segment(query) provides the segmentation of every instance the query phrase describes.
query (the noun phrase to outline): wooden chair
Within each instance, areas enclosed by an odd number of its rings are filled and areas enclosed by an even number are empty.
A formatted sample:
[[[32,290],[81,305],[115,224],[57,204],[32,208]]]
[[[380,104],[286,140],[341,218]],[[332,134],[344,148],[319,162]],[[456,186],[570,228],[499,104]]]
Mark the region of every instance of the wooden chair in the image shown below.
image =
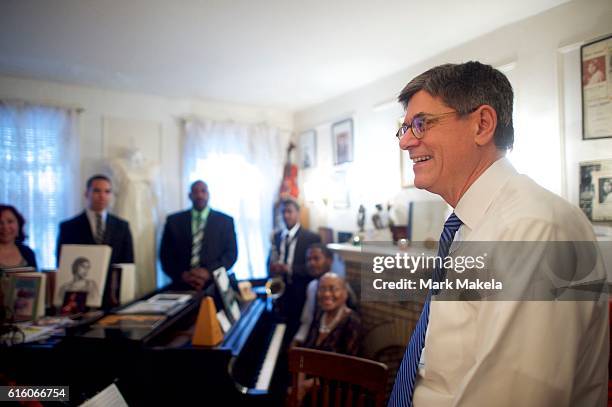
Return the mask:
[[[298,407],[298,377],[300,373],[316,378],[315,384],[308,392],[312,406],[358,406],[373,405],[380,407],[384,405],[386,394],[386,387],[388,372],[387,366],[381,363],[361,358],[328,352],[296,347],[289,350],[289,370],[292,374],[293,390],[288,404],[293,407]]]

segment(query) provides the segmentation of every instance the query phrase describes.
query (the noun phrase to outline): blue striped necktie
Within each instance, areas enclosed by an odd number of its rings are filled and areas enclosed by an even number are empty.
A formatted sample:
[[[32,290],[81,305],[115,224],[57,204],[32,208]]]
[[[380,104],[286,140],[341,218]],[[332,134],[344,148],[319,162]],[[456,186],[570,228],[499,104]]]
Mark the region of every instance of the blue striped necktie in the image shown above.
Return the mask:
[[[406,406],[411,407],[420,358],[425,341],[425,337],[429,320],[430,304],[432,295],[438,293],[431,290],[428,293],[419,319],[412,335],[396,377],[396,380],[388,403],[388,407],[401,407]],[[438,250],[438,256],[443,259],[447,256],[454,237],[462,222],[453,212],[446,221],[440,238]],[[435,267],[432,277],[433,281],[442,281],[445,277],[445,269],[442,267]]]

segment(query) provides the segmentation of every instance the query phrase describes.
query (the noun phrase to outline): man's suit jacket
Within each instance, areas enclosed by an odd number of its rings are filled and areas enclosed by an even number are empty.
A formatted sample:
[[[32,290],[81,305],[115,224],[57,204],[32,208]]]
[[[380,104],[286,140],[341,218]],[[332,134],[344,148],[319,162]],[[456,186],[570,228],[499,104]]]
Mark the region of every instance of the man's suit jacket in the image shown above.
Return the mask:
[[[175,283],[182,284],[181,274],[191,269],[192,231],[192,221],[191,210],[186,210],[168,216],[166,222],[160,247],[160,259],[163,270]],[[234,227],[233,218],[225,214],[211,209],[205,226],[200,258],[200,267],[204,267],[211,272],[222,266],[229,271],[236,261],[237,257],[237,245]]]
[[[309,283],[312,279],[307,270],[306,263],[306,253],[308,248],[312,244],[321,242],[320,236],[300,226],[296,234],[296,242],[293,259],[291,267],[292,271],[290,276],[285,276],[285,281],[286,285],[285,292],[280,300],[281,313],[287,320],[287,333],[286,338],[292,338],[299,327],[301,314],[306,298],[306,289]],[[274,235],[273,243],[276,247],[277,253],[280,253],[280,247],[282,243],[282,230]],[[268,260],[269,265],[271,259]]]
[[[306,266],[306,252],[309,246],[312,244],[321,242],[320,236],[300,226],[300,227],[296,233],[296,243],[292,265],[292,277],[309,277]],[[282,242],[282,230],[274,234],[273,244],[274,244],[278,253],[280,253],[280,249]]]
[[[108,213],[106,219],[103,243],[112,248],[111,260],[111,264],[118,263],[134,263],[133,245],[132,236],[130,231],[128,222],[120,218]],[[85,212],[60,224],[60,229],[58,238],[56,251],[57,255],[57,263],[59,264],[61,249],[61,245],[66,244],[81,244],[92,245],[96,244],[89,221]]]

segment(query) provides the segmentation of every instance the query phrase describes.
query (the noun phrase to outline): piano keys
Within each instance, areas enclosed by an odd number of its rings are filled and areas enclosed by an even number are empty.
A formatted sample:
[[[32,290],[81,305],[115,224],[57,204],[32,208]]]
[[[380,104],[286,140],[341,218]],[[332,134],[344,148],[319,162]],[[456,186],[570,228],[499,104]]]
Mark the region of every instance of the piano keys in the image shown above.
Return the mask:
[[[286,324],[277,324],[273,334],[260,370],[257,376],[257,380],[255,384],[255,391],[269,392],[270,384],[275,368],[286,329]]]

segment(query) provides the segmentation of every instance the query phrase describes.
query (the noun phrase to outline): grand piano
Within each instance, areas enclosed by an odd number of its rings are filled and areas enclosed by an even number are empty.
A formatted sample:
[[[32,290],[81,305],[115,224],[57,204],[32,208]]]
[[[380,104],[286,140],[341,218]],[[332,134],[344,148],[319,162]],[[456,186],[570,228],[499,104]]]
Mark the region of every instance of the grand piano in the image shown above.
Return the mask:
[[[154,329],[110,329],[89,325],[67,333],[65,337],[57,337],[41,344],[26,344],[2,350],[3,369],[21,385],[70,385],[70,405],[78,404],[114,381],[130,406],[175,405],[221,405],[268,406],[281,405],[283,400],[283,374],[274,375],[282,349],[285,325],[277,321],[266,299],[257,298],[244,306],[240,317],[226,334],[219,345],[212,347],[198,347],[190,343],[202,295],[195,295],[187,306]]]

